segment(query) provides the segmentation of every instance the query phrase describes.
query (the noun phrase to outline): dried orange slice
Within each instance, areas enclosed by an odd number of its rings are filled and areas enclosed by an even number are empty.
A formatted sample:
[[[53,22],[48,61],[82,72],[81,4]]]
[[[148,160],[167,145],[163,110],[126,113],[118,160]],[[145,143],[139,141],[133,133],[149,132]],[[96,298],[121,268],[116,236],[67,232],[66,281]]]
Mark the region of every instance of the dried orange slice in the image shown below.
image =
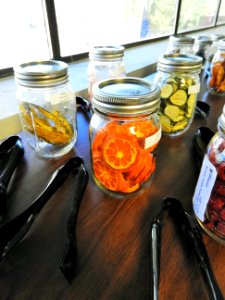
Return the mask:
[[[129,135],[127,138],[122,136],[114,136],[111,138],[106,139],[106,140],[103,145],[103,157],[106,163],[114,169],[119,170],[124,170],[128,168],[132,165],[133,165],[136,160],[138,153],[138,144],[134,143],[133,141],[129,139]]]
[[[122,125],[127,128],[128,128],[130,133],[134,135],[138,138],[143,138],[148,137],[153,134],[158,130],[156,126],[155,126],[151,120],[146,120],[144,121],[140,121],[125,123]]]
[[[133,165],[126,174],[126,179],[131,181],[135,183],[139,183],[139,184],[147,180],[150,176],[153,171],[154,171],[155,167],[155,160],[152,154],[142,151],[140,154],[139,158],[135,164],[133,164]]]
[[[100,159],[95,159],[93,162],[93,169],[95,176],[100,183],[105,187],[112,191],[119,191],[121,188],[121,183],[123,182],[123,178],[121,173],[110,168],[105,162]]]

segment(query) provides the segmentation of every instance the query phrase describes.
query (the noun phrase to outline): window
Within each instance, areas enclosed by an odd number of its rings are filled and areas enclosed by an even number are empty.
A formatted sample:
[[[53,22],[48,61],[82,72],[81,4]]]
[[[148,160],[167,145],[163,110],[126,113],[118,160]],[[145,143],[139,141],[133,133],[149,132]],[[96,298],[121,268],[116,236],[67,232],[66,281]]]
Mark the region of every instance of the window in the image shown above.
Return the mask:
[[[0,20],[1,39],[0,72],[4,73],[3,69],[12,68],[16,63],[34,60],[39,60],[55,58],[70,61],[77,59],[77,55],[85,53],[86,57],[89,50],[92,45],[101,44],[121,44],[129,46],[134,43],[145,43],[156,38],[168,36],[175,33],[183,33],[215,26],[216,19],[218,24],[225,23],[225,0],[207,0],[203,1],[195,0],[167,0],[165,10],[165,0],[84,0],[80,1],[70,0],[21,0],[17,1],[13,0],[1,1]],[[218,19],[217,16],[218,6],[221,2]],[[179,18],[179,23],[177,23],[177,15]],[[180,7],[180,13],[176,10]]]
[[[191,0],[183,0],[181,6],[180,16],[179,21],[178,33],[184,32],[186,31],[195,30],[201,28],[206,28],[212,26],[214,26],[216,18],[217,10],[219,2],[219,0],[206,0],[202,1],[196,0],[189,1]]]
[[[47,38],[48,34],[43,11],[43,4],[42,0],[21,0],[17,1],[13,0],[6,0],[0,2],[0,24],[1,40],[0,63],[0,69],[8,68],[18,63],[31,60],[48,59],[51,57],[51,53]]]
[[[222,0],[221,2],[220,9],[218,17],[217,24],[223,24],[225,21],[225,0]]]
[[[55,4],[61,50],[61,55],[66,56],[80,53],[81,52],[88,52],[91,46],[95,45],[120,44],[127,44],[137,42],[146,39],[169,35],[173,33],[174,17],[176,9],[176,0],[167,0],[167,18],[164,17],[165,11],[165,7],[164,0],[94,0],[96,1],[86,0],[80,1],[78,6],[76,1],[70,0],[55,0]]]

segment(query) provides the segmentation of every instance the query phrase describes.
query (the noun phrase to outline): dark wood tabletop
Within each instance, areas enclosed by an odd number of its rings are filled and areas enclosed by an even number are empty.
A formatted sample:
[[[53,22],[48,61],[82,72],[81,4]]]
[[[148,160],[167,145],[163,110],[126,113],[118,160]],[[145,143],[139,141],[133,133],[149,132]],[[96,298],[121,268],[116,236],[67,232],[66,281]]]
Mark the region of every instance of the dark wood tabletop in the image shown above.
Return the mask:
[[[203,80],[198,100],[209,102],[211,109],[208,118],[201,118],[196,116],[189,130],[182,135],[175,137],[163,136],[156,151],[156,169],[155,174],[150,185],[145,187],[141,193],[121,199],[105,194],[95,184],[91,174],[88,131],[88,117],[78,109],[77,117],[78,129],[78,137],[74,150],[60,158],[47,160],[35,157],[33,152],[27,144],[24,135],[20,132],[25,150],[25,154],[12,177],[8,188],[7,211],[7,219],[9,220],[27,208],[42,190],[56,168],[63,164],[71,157],[77,155],[83,158],[90,177],[79,211],[76,229],[78,252],[75,279],[69,284],[59,269],[66,240],[66,227],[71,205],[71,192],[74,183],[70,178],[54,193],[42,210],[26,235],[0,264],[0,300],[7,300],[87,300],[102,300],[106,299],[115,300],[140,300],[149,299],[150,291],[150,254],[149,250],[150,226],[152,219],[160,209],[163,198],[168,197],[173,197],[181,201],[186,211],[192,214],[192,198],[197,180],[198,174],[192,150],[193,137],[198,127],[203,126],[209,127],[213,131],[217,131],[217,120],[221,113],[225,102],[225,98],[208,94]],[[165,211],[163,220],[160,273],[159,298],[163,300],[174,299],[182,300],[209,299],[206,288],[193,258],[184,245],[170,217]],[[203,234],[205,244],[215,276],[225,297],[225,250],[224,246]]]

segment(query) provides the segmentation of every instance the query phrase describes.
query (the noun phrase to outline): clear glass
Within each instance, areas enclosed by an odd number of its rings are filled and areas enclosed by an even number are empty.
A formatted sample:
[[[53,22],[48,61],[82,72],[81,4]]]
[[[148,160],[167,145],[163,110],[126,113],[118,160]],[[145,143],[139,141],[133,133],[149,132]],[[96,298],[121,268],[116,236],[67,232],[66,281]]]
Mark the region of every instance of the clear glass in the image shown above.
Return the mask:
[[[17,92],[17,96],[21,120],[26,137],[29,144],[34,150],[37,156],[49,158],[61,156],[65,154],[71,150],[75,143],[77,138],[76,111],[76,102],[73,90],[69,82],[50,87],[33,88],[18,85]]]
[[[167,54],[182,54],[193,55],[194,53],[194,48],[193,50],[194,42],[194,38],[182,35],[172,35],[171,37],[170,35],[168,46],[165,52]]]
[[[55,4],[57,17],[59,37],[60,41],[61,55],[66,56],[86,52],[92,47],[98,45],[124,44],[131,43],[146,39],[172,34],[173,30],[173,26],[176,9],[176,0],[168,0],[166,6],[167,10],[166,13],[167,17],[165,19],[165,2],[162,0],[141,0],[116,0],[112,1],[108,0],[84,0],[79,2],[79,10],[77,1],[69,0],[65,2],[61,0],[55,0]]]
[[[1,1],[0,18],[1,46],[0,69],[11,67],[23,62],[51,59],[51,54],[47,37],[48,33],[44,17],[43,6],[42,8],[43,0],[37,0],[33,1],[27,0],[22,0],[18,1],[11,0]]]
[[[91,151],[91,157],[93,174],[95,182],[101,189],[107,193],[112,193],[118,196],[132,193],[140,190],[142,186],[150,182],[155,170],[155,158],[154,151],[158,144],[161,137],[161,129],[159,119],[157,113],[139,114],[132,117],[106,114],[95,111],[90,123],[89,132]]]
[[[218,95],[223,96],[225,95],[225,48],[217,48],[217,50],[213,57],[210,69],[210,75],[208,81],[208,88],[210,93]]]
[[[218,17],[217,24],[221,24],[225,23],[225,0],[222,0],[220,6],[219,14]]]
[[[159,85],[161,89],[161,101],[159,117],[161,122],[163,134],[168,135],[174,136],[179,135],[187,131],[193,121],[197,97],[200,87],[200,80],[199,73],[192,73],[172,72],[170,73],[158,71],[154,79],[154,83]]]
[[[203,1],[195,0],[190,1],[188,0],[182,0],[181,5],[180,17],[179,20],[178,33],[185,32],[198,29],[201,28],[205,28],[210,26],[214,26],[216,18],[217,8],[218,8],[219,0],[207,0]]]
[[[208,178],[208,183],[206,188],[204,184],[202,185],[204,189],[201,193],[202,195],[204,192],[204,199],[205,205],[200,201],[197,202],[194,196],[194,209],[197,219],[201,226],[207,234],[219,242],[225,245],[225,155],[225,137],[223,133],[217,132],[213,138],[210,142],[208,146],[206,156],[202,167],[205,178],[207,178],[208,174],[206,170],[208,168],[211,168],[210,172],[210,178]],[[203,182],[203,178],[200,172],[199,181],[200,183]],[[207,168],[205,166],[206,163]]]
[[[103,61],[94,60],[90,60],[87,71],[88,81],[88,90],[89,98],[91,101],[92,95],[92,90],[93,84],[101,80],[109,78],[120,77],[125,77],[126,75],[125,66],[124,61],[122,56],[121,58],[115,59],[110,60],[110,59]]]

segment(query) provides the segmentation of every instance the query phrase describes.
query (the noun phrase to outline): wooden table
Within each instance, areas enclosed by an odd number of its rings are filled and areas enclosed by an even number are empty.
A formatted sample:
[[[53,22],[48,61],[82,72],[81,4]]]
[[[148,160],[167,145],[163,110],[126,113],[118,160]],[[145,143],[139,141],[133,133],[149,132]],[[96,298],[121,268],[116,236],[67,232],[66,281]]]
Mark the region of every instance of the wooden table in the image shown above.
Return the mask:
[[[41,191],[55,169],[74,155],[78,155],[84,158],[87,169],[90,175],[90,179],[82,201],[79,213],[77,226],[78,258],[76,276],[71,284],[67,282],[59,269],[66,238],[66,226],[71,203],[70,192],[74,183],[68,179],[48,201],[28,233],[23,239],[0,264],[0,300],[60,300],[64,299],[99,300],[107,299],[114,300],[139,300],[149,299],[150,285],[149,227],[153,218],[158,211],[164,197],[174,197],[180,200],[187,211],[192,213],[192,197],[198,176],[192,151],[193,136],[199,126],[206,126],[215,131],[217,130],[217,121],[225,101],[222,97],[208,95],[203,82],[199,99],[208,102],[212,107],[208,118],[195,118],[191,127],[183,136],[172,137],[163,136],[156,152],[157,165],[155,175],[150,186],[146,187],[141,194],[120,200],[105,194],[96,186],[91,176],[88,131],[88,120],[84,113],[78,110],[78,139],[73,151],[58,159],[43,160],[35,157],[21,133],[25,150],[25,155],[14,174],[9,187],[8,202],[8,219],[13,217],[27,207]],[[165,213],[163,221],[159,299],[166,300],[171,299],[188,300],[208,299],[206,289],[192,257],[185,249],[169,216]],[[225,296],[225,264],[224,247],[204,234],[204,240],[216,278]]]

